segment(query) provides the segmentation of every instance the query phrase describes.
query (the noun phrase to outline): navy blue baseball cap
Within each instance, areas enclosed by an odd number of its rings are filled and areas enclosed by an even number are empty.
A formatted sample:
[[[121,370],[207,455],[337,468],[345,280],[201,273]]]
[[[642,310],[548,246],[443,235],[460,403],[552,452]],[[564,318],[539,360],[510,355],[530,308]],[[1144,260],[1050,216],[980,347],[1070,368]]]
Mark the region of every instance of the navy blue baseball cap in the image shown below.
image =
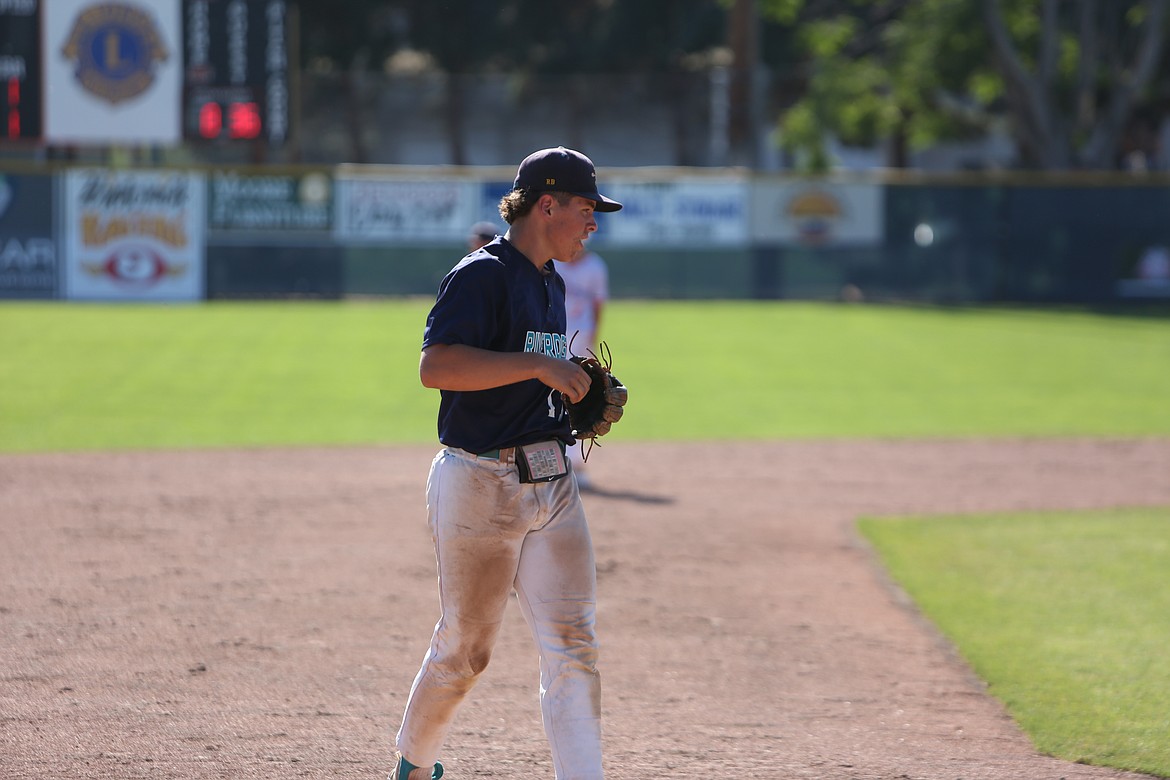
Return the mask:
[[[599,212],[614,212],[622,209],[622,204],[601,195],[597,190],[595,166],[592,161],[582,153],[561,146],[537,151],[531,154],[521,162],[513,186],[514,190],[526,189],[536,192],[564,192],[595,201],[595,210]]]

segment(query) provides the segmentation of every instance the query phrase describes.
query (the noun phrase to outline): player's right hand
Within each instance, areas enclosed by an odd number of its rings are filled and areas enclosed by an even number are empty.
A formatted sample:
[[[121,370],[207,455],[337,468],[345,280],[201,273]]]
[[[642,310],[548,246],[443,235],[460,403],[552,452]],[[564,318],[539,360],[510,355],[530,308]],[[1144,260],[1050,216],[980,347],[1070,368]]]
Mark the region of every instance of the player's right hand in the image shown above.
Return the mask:
[[[572,403],[577,403],[586,395],[591,383],[591,379],[588,373],[572,361],[546,356],[540,367],[537,378],[546,385],[561,392],[565,399]]]

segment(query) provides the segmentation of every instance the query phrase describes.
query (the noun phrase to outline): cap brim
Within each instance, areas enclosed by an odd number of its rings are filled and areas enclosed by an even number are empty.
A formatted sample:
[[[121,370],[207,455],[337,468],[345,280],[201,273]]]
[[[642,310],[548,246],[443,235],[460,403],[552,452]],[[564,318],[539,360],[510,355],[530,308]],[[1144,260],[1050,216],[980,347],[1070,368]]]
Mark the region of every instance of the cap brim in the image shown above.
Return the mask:
[[[594,201],[595,205],[595,211],[600,212],[615,212],[623,209],[623,204],[608,198],[598,193],[571,193]]]

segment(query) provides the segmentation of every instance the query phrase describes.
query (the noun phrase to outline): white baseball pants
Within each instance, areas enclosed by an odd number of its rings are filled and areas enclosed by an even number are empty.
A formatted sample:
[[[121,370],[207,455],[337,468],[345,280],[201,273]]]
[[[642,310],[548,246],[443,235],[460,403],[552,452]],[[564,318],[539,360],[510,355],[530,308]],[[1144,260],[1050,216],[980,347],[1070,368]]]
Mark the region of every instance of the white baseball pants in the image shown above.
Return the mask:
[[[512,589],[536,643],[540,660],[540,698],[543,724],[550,746],[557,780],[601,780],[600,676],[596,668],[598,645],[595,631],[596,577],[592,542],[573,475],[549,483],[521,484],[511,456],[492,461],[455,448],[445,448],[434,458],[427,484],[428,517],[437,555],[441,615],[412,688],[397,738],[397,749],[415,766],[432,766],[439,754],[459,706],[488,664]]]

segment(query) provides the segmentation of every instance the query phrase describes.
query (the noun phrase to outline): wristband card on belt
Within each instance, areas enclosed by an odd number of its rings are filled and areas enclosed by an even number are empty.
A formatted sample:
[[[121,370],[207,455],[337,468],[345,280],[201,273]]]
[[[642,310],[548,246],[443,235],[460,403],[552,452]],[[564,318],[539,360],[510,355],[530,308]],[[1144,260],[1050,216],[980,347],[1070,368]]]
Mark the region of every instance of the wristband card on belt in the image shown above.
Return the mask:
[[[558,440],[551,440],[518,446],[516,459],[521,483],[531,483],[553,481],[564,477],[568,470],[563,444]]]

